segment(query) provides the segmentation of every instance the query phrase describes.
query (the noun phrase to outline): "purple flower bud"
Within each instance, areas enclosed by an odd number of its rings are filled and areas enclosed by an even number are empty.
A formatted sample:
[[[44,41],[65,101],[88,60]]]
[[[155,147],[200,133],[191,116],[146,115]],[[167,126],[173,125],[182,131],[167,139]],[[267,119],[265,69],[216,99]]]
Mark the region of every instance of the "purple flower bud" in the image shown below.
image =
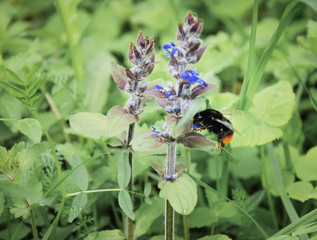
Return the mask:
[[[172,176],[168,174],[164,174],[164,179],[167,181],[172,181]]]
[[[178,178],[179,174],[175,172],[175,173],[172,174],[172,178],[175,180]]]
[[[147,88],[147,82],[145,81],[143,81],[139,84],[138,89],[142,94]]]

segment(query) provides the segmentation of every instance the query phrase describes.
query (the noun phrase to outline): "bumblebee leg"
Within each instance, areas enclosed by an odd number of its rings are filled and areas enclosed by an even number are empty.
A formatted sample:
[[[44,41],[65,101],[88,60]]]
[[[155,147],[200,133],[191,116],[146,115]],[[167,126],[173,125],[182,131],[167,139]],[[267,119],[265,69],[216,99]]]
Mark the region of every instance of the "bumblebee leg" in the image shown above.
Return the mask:
[[[225,146],[225,145],[222,141],[221,144],[221,151],[219,155],[222,153]]]

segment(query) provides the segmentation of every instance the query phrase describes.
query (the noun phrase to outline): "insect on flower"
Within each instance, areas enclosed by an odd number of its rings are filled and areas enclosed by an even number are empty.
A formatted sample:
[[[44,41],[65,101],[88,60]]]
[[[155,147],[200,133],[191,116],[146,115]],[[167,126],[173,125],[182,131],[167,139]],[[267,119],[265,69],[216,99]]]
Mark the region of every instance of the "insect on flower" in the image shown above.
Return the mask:
[[[197,131],[206,129],[210,132],[216,133],[217,137],[217,143],[216,148],[220,143],[222,149],[224,148],[225,144],[230,142],[233,138],[234,133],[234,129],[232,124],[228,119],[224,117],[222,113],[216,110],[212,109],[206,109],[206,110],[199,112],[194,116],[193,123],[193,129]]]

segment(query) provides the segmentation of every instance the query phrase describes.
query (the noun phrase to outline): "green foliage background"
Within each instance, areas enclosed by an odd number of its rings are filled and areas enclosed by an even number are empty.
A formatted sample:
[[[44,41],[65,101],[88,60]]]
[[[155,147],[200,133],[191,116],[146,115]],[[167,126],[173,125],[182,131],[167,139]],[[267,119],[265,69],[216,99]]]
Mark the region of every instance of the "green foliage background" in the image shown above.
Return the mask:
[[[220,155],[213,151],[190,150],[180,147],[178,161],[187,165],[191,175],[213,187],[217,193],[197,182],[197,195],[189,197],[189,208],[193,208],[198,200],[194,211],[188,216],[191,239],[263,239],[261,232],[250,219],[257,222],[272,239],[317,239],[316,214],[317,147],[317,128],[316,102],[317,96],[317,7],[315,1],[303,0],[292,20],[282,31],[283,11],[293,2],[285,0],[260,1],[255,42],[250,47],[250,34],[254,1],[247,0],[182,0],[106,0],[102,1],[72,0],[5,0],[0,2],[0,227],[0,239],[32,239],[34,227],[31,216],[35,216],[35,224],[40,238],[65,239],[95,239],[96,231],[101,231],[97,239],[124,239],[121,207],[125,213],[135,219],[135,238],[140,239],[161,239],[164,232],[163,221],[164,201],[158,196],[174,194],[173,186],[166,187],[163,194],[159,194],[158,182],[162,179],[152,169],[165,159],[165,149],[141,152],[136,152],[133,169],[134,191],[143,195],[135,197],[133,211],[125,190],[126,180],[117,176],[126,176],[128,167],[121,163],[125,156],[120,147],[112,147],[116,141],[105,134],[108,126],[104,116],[113,105],[123,106],[128,98],[118,88],[111,77],[111,60],[129,68],[128,54],[130,42],[134,43],[139,31],[148,36],[154,35],[157,65],[147,81],[159,80],[163,82],[171,79],[167,70],[168,59],[161,45],[176,40],[177,22],[182,22],[189,9],[205,20],[202,38],[208,47],[197,67],[203,79],[219,86],[205,97],[213,108],[226,112],[237,131],[229,149],[232,159],[224,153]],[[139,133],[150,128],[152,124],[163,119],[164,111],[150,100],[135,131]],[[265,55],[271,36],[282,34],[266,65],[257,65]],[[250,82],[248,92],[252,98],[246,100],[243,108],[240,93],[248,72]],[[181,216],[177,214],[175,227],[178,238],[183,238],[183,225]],[[96,189],[106,189],[101,193],[81,193],[73,197],[65,194]],[[60,222],[53,222],[57,211],[60,215]],[[180,185],[180,192],[186,196],[186,187]],[[186,180],[192,184],[192,179],[186,175]],[[118,204],[117,190],[121,196]],[[69,120],[77,127],[70,127]],[[94,112],[87,115],[78,112]]]

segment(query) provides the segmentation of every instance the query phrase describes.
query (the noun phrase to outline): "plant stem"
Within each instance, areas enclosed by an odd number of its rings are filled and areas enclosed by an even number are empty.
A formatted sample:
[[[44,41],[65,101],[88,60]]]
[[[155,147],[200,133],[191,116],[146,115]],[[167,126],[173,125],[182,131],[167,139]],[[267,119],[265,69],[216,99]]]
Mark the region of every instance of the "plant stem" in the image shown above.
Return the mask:
[[[131,140],[132,140],[134,135],[135,123],[129,125],[128,129],[127,133],[128,132],[126,140],[126,148],[128,151],[128,158],[129,164],[131,168],[131,178],[129,183],[127,187],[127,191],[129,191],[130,196],[133,203],[133,193],[131,193],[133,190],[133,155],[131,151],[130,150],[130,146]],[[125,217],[126,227],[126,232],[127,240],[133,240],[133,220],[127,216]]]
[[[176,142],[172,142],[168,143],[168,148],[166,166],[166,174],[169,175],[173,175],[175,172],[176,154]]]
[[[165,240],[173,240],[174,238],[174,211],[168,200],[166,200],[165,203]]]
[[[88,193],[86,194],[90,193],[105,192],[121,191],[123,190],[121,189],[99,189],[95,190],[89,190],[76,192],[68,194],[65,196],[68,197],[75,196],[80,194],[81,193]]]
[[[53,155],[55,164],[57,170],[58,176],[59,181],[61,181],[63,177],[61,166],[59,161],[55,150],[55,146],[47,130],[43,125],[39,119],[37,111],[33,108],[34,109],[31,109],[34,116],[40,123],[44,133],[48,141],[51,148],[51,151]],[[61,195],[62,199],[59,207],[58,212],[54,220],[52,228],[50,227],[45,235],[43,239],[45,239],[49,237],[52,232],[53,232],[53,236],[60,218],[64,207],[66,196],[66,192],[65,187],[63,181],[60,185]]]
[[[30,207],[30,211],[31,223],[32,227],[33,237],[34,240],[38,240],[39,238],[38,239],[38,234],[36,226],[34,213],[32,207]]]
[[[45,97],[47,101],[55,115],[57,120],[60,121],[63,132],[64,137],[66,141],[66,142],[70,143],[71,142],[70,137],[64,130],[66,127],[65,128],[65,123],[61,116],[60,112],[59,112],[57,107],[53,99],[49,93],[47,91],[45,94]]]
[[[188,224],[188,217],[187,215],[183,215],[183,219],[184,233],[185,240],[189,240],[190,238],[190,234]],[[188,164],[187,169],[187,174],[191,173],[190,172],[191,157],[190,150],[189,148],[186,148],[186,152],[187,166]]]
[[[183,215],[183,220],[184,230],[184,234],[185,240],[189,240],[190,238],[190,234],[188,224],[188,217],[187,215]]]
[[[266,193],[268,201],[270,211],[272,218],[274,228],[277,232],[278,226],[278,222],[274,207],[272,196],[268,189],[267,191],[266,189]],[[266,166],[268,165],[265,162],[265,151],[264,146],[261,146],[260,149],[260,154],[262,163],[263,185],[267,187],[268,186],[268,182],[267,175],[268,175],[267,171],[268,171]]]
[[[165,202],[165,240],[173,240],[174,238],[174,211],[167,199]],[[171,142],[169,143],[168,144],[168,148],[166,166],[166,174],[171,176],[175,173],[176,153],[176,142]]]
[[[71,58],[72,64],[74,71],[75,78],[80,87],[81,83],[82,85],[83,79],[84,71],[82,54],[79,43],[80,39],[80,34],[78,30],[77,23],[77,18],[78,16],[76,11],[77,9],[77,4],[74,4],[74,1],[70,1],[54,0],[57,11],[61,18],[65,31],[70,51]]]

